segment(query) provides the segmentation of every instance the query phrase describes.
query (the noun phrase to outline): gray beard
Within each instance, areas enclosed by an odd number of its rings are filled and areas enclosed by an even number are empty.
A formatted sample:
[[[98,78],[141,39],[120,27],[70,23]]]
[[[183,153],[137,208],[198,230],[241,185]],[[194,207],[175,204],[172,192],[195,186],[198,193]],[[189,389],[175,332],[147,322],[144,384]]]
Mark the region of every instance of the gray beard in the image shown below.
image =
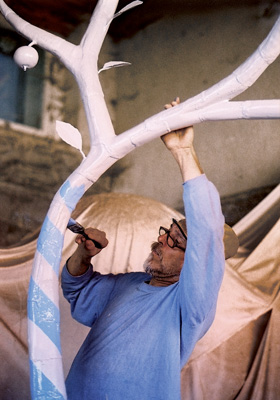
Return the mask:
[[[151,253],[145,261],[143,265],[143,268],[146,273],[152,275],[152,269],[150,263],[152,259],[152,255]]]
[[[153,259],[153,255],[151,252],[150,254],[145,261],[143,267],[145,272],[154,278],[161,281],[175,277],[178,277],[178,275],[171,267],[167,268],[162,263],[162,259],[161,246],[158,242],[154,242],[151,247],[151,250],[156,252],[159,257],[161,264],[162,270],[152,268],[151,262]]]

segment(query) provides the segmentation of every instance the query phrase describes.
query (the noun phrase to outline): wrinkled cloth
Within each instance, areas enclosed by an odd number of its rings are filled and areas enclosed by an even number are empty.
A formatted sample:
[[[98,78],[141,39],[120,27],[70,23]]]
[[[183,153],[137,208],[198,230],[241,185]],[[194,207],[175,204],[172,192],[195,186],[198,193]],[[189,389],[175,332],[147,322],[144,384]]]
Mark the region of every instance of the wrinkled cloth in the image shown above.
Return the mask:
[[[180,371],[188,359],[197,341],[206,333],[214,319],[218,294],[224,271],[224,263],[223,230],[224,220],[221,210],[219,196],[213,184],[207,180],[206,176],[202,175],[183,184],[183,197],[187,219],[188,238],[185,259],[179,282],[167,287],[155,287],[148,284],[149,276],[140,272],[112,275],[102,275],[91,268],[82,276],[74,277],[69,274],[65,265],[62,274],[62,286],[64,295],[71,305],[72,316],[80,322],[92,328],[74,361],[66,381],[68,399],[98,399],[171,400],[180,399]]]

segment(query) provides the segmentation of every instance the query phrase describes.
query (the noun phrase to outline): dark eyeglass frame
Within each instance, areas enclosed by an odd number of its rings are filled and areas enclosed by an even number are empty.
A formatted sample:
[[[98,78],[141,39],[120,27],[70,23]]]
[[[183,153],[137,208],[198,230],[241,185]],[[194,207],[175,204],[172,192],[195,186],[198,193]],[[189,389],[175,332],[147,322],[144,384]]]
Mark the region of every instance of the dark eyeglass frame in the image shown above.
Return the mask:
[[[168,246],[173,249],[174,248],[176,247],[185,252],[186,248],[181,247],[178,243],[176,239],[173,238],[170,234],[170,229],[168,229],[164,227],[160,226],[159,231],[159,236],[161,236],[165,234],[167,234],[167,239],[166,241]],[[177,221],[173,219],[173,221],[178,227],[178,223]],[[187,239],[186,235],[182,232],[185,238]],[[181,227],[179,227],[180,231],[182,231]],[[172,244],[170,244],[170,240],[171,238]]]

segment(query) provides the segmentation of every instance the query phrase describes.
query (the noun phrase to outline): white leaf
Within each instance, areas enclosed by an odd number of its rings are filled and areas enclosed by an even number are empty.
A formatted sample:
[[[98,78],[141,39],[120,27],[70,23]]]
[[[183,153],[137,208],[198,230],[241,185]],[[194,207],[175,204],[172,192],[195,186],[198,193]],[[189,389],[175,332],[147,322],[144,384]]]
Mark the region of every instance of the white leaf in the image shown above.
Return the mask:
[[[126,11],[137,6],[142,4],[143,2],[144,1],[140,1],[136,0],[138,1],[134,1],[129,4],[123,8],[118,12],[115,14],[114,15],[112,19],[108,22],[108,24],[112,22],[111,21],[115,18],[119,16]]]
[[[100,73],[102,71],[110,69],[116,67],[120,67],[130,65],[132,64],[128,62],[118,61],[111,61],[104,64],[104,66],[97,72]]]
[[[130,9],[142,4],[144,2],[142,1],[134,1],[132,2],[123,8],[118,12],[114,15],[114,18],[118,17],[120,15],[124,12]]]
[[[62,121],[56,121],[56,130],[61,139],[65,141],[66,143],[79,150],[85,159],[85,156],[82,150],[82,138],[80,133],[79,130],[74,127],[70,124]]]

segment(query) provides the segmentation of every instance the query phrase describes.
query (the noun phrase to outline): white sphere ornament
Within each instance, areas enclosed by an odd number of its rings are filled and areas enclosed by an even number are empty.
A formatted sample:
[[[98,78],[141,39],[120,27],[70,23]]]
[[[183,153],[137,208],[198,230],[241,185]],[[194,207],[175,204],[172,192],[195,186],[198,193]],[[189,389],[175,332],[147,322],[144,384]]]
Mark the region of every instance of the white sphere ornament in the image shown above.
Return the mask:
[[[19,66],[25,70],[35,67],[38,62],[39,58],[38,52],[32,47],[30,46],[22,46],[17,49],[14,54],[14,60],[17,64]]]

